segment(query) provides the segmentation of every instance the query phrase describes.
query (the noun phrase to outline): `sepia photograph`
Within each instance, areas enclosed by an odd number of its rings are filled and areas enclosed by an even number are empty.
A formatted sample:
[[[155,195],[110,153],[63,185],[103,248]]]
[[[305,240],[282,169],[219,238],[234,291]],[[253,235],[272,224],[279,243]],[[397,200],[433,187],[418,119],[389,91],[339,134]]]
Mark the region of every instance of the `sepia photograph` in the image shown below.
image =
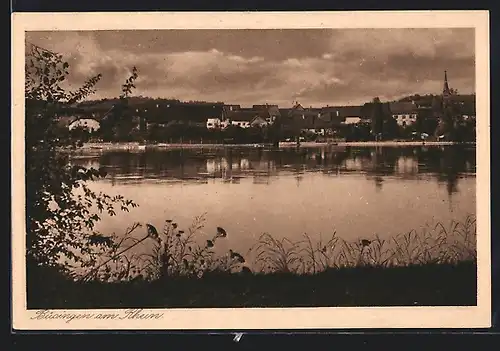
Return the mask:
[[[489,97],[488,14],[484,11],[443,11],[427,17],[425,13],[395,13],[225,14],[111,14],[43,14],[14,18],[13,70],[17,75],[14,82],[13,165],[13,213],[13,307],[20,324],[43,329],[62,324],[62,328],[165,328],[170,329],[286,327],[305,328],[358,327],[436,326],[441,315],[443,325],[487,326],[489,322]]]

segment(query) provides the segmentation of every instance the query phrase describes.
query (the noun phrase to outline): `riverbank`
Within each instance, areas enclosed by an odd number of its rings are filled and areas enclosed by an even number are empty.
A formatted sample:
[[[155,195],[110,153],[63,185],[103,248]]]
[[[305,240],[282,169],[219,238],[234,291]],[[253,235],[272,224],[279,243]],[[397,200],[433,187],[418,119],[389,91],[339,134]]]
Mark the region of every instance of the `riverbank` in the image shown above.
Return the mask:
[[[299,147],[310,147],[333,146],[341,146],[345,147],[349,146],[354,147],[404,147],[427,146],[438,146],[461,145],[475,145],[475,143],[463,143],[448,141],[380,141],[353,141],[351,142],[335,142],[331,143],[325,142],[301,142]],[[279,145],[280,148],[293,147],[297,147],[297,143],[293,142],[280,142]]]
[[[261,143],[251,144],[198,144],[180,143],[168,144],[164,143],[154,144],[126,143],[86,143],[77,150],[82,153],[120,151],[139,152],[150,150],[190,149],[212,149],[235,148],[273,148],[272,144]],[[420,141],[358,141],[360,142],[353,141],[351,142],[301,142],[299,147],[303,148],[336,146],[345,147],[404,147],[427,146],[471,145],[475,145],[475,142],[462,143],[447,141],[428,141],[424,142]],[[279,148],[296,148],[298,143],[292,142],[279,142]]]
[[[476,280],[476,262],[466,261],[453,264],[427,264],[402,267],[381,268],[377,267],[331,268],[317,274],[298,275],[291,273],[254,274],[250,273],[242,274],[216,273],[198,279],[194,278],[178,277],[162,281],[138,281],[115,283],[92,282],[88,283],[77,283],[69,280],[55,279],[48,280],[44,274],[31,275],[33,280],[28,283],[28,309],[49,309],[58,308],[71,309],[94,308],[212,308],[247,307],[328,307],[381,306],[467,306],[476,305],[477,278]]]
[[[29,309],[78,308],[167,308],[264,307],[391,306],[470,306],[476,304],[477,281],[476,228],[475,217],[469,216],[462,222],[452,222],[450,229],[437,222],[435,232],[413,231],[388,239],[364,239],[348,242],[334,237],[326,242],[314,241],[308,236],[299,241],[279,240],[266,233],[262,234],[251,249],[252,255],[246,258],[231,250],[223,256],[204,250],[214,247],[217,238],[223,239],[228,235],[222,227],[217,229],[217,236],[203,244],[196,244],[196,230],[186,237],[174,222],[167,221],[162,232],[150,225],[153,256],[146,256],[145,266],[138,262],[126,260],[126,265],[116,268],[101,265],[95,268],[95,279],[88,280],[60,273],[56,268],[39,266],[27,260],[27,300]],[[192,252],[206,252],[203,256],[193,257],[183,251],[187,245]],[[166,267],[162,257],[171,257]],[[121,252],[132,249],[136,243]],[[386,241],[393,245],[384,247]],[[163,246],[167,242],[176,244]],[[211,263],[203,269],[206,262]],[[144,271],[141,267],[150,267]]]
[[[274,146],[271,144],[202,144],[176,143],[168,144],[164,143],[152,144],[128,143],[85,143],[77,150],[82,153],[119,151],[140,152],[151,150],[160,150],[183,149],[220,149],[233,147],[248,148],[270,148]]]

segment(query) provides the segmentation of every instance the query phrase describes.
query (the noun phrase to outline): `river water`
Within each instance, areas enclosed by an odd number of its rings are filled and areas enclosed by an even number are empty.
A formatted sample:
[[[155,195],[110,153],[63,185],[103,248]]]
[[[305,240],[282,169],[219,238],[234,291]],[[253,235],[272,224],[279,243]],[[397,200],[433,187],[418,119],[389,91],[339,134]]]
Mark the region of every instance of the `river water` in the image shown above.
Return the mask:
[[[121,212],[115,217],[105,217],[96,229],[106,233],[121,233],[134,222],[149,223],[161,230],[166,219],[171,219],[186,229],[196,216],[205,214],[205,225],[198,235],[203,240],[213,237],[217,226],[224,227],[228,237],[220,241],[219,249],[226,250],[230,248],[244,252],[254,244],[261,234],[268,233],[278,238],[300,239],[305,232],[312,238],[329,237],[335,231],[339,237],[349,240],[378,236],[385,238],[438,222],[463,221],[467,215],[476,215],[476,165],[475,148],[468,146],[394,147],[331,147],[271,150],[251,148],[201,149],[133,152],[109,152],[98,155],[73,157],[71,162],[88,167],[104,167],[108,174],[106,178],[91,184],[94,190],[112,194],[121,194],[140,205],[129,213]],[[142,236],[146,229],[142,226],[136,236]]]

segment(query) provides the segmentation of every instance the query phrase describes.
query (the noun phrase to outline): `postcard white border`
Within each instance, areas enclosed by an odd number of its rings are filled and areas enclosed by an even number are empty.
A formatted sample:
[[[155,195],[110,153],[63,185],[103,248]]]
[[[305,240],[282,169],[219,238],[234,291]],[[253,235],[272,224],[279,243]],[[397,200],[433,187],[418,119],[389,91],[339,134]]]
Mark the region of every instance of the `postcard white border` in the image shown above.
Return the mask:
[[[490,213],[490,142],[489,123],[490,119],[489,62],[489,11],[395,11],[347,12],[198,12],[164,13],[160,12],[140,13],[13,13],[12,18],[12,156],[12,275],[13,279],[12,294],[13,328],[17,330],[84,330],[107,329],[149,329],[174,330],[225,329],[236,330],[269,329],[378,328],[475,328],[491,326]],[[475,28],[477,123],[477,176],[478,274],[478,305],[474,307],[440,307],[296,308],[178,309],[145,310],[145,312],[161,312],[164,316],[158,320],[151,319],[145,320],[116,319],[112,321],[93,319],[76,319],[68,323],[62,320],[36,319],[37,310],[27,310],[26,303],[25,249],[24,118],[24,45],[25,31],[79,30],[204,29],[325,28],[453,28]],[[106,313],[113,312],[124,314],[124,310],[50,310],[56,312]]]

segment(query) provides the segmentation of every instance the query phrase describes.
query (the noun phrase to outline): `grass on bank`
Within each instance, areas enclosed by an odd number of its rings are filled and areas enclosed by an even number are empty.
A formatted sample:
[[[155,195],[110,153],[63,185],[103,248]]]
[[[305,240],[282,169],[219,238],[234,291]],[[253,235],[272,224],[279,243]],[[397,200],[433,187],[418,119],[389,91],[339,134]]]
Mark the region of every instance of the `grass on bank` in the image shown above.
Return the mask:
[[[165,280],[106,283],[96,281],[84,283],[58,279],[47,279],[45,275],[36,276],[28,285],[28,309],[141,308],[202,308],[251,307],[312,307],[389,306],[469,306],[476,305],[476,263],[470,261],[453,264],[427,264],[403,267],[382,268],[374,267],[332,268],[316,274],[306,275],[298,275],[291,273],[248,274],[210,273],[199,279],[184,277],[173,277]]]
[[[439,223],[433,227],[426,227],[419,231],[414,230],[387,240],[376,237],[347,242],[334,235],[328,240],[313,240],[309,237],[294,242],[287,239],[278,239],[264,233],[248,254],[252,259],[250,266],[242,255],[231,250],[225,255],[217,255],[213,249],[218,240],[222,240],[228,235],[223,228],[218,228],[214,236],[202,243],[195,236],[203,226],[203,217],[198,217],[187,231],[181,230],[175,222],[167,220],[162,232],[147,224],[148,234],[143,239],[135,240],[129,247],[121,248],[127,237],[121,239],[100,265],[83,275],[64,276],[52,270],[32,267],[28,275],[28,308],[35,308],[217,307],[355,306],[434,305],[476,305],[476,225],[474,217],[469,216],[462,222],[453,222],[447,227]],[[153,245],[149,253],[137,255],[131,252],[140,240],[149,240]]]

